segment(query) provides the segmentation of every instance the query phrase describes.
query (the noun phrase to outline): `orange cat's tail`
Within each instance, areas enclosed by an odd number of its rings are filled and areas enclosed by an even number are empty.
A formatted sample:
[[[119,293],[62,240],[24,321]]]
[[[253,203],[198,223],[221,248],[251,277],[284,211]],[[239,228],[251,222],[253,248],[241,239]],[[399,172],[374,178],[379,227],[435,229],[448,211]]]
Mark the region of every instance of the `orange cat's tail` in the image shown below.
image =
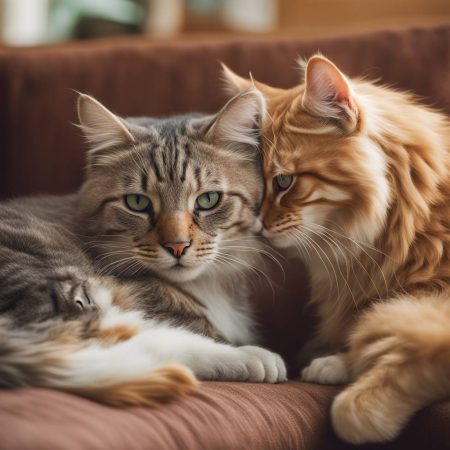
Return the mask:
[[[450,294],[441,295],[423,294],[412,297],[405,296],[376,304],[365,314],[359,322],[350,340],[350,359],[355,381],[338,395],[334,401],[331,414],[334,427],[339,436],[343,439],[354,444],[388,441],[396,437],[416,411],[434,402],[445,399],[450,395]]]
[[[135,406],[139,405],[154,407],[184,396],[192,392],[199,382],[188,368],[180,365],[157,365],[142,354],[134,353],[126,361],[121,357],[120,350],[126,350],[118,346],[103,346],[94,340],[88,341],[80,338],[80,325],[62,322],[56,323],[47,329],[40,325],[18,329],[11,326],[5,318],[0,319],[0,387],[7,388],[32,387],[44,387],[66,391],[113,406]]]

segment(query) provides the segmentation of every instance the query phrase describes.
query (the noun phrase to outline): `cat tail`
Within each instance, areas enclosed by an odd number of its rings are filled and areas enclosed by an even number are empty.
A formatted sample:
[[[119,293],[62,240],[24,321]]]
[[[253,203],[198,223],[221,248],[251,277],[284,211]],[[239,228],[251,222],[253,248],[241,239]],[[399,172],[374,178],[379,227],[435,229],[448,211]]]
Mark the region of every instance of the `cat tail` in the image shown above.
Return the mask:
[[[350,340],[350,350],[349,359],[352,365],[355,381],[348,387],[338,394],[333,403],[331,413],[333,425],[337,433],[342,439],[355,445],[393,440],[418,410],[435,402],[448,398],[450,393],[450,296],[448,292],[441,295],[429,293],[419,294],[415,297],[405,296],[374,304],[360,319]]]
[[[87,340],[82,337],[86,331],[86,323],[79,321],[66,322],[60,321],[27,326],[19,329],[5,318],[0,318],[0,388],[15,388],[38,387],[57,389],[75,394],[112,406],[144,406],[155,407],[187,395],[193,391],[199,382],[187,367],[180,365],[157,365],[144,354],[137,352],[121,343],[106,347],[96,340]]]

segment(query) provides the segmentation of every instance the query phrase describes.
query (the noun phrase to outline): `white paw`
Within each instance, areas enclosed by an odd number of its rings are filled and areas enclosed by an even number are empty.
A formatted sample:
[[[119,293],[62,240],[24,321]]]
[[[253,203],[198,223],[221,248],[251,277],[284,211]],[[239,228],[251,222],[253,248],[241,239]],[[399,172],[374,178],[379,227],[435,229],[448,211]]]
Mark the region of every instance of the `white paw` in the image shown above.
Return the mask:
[[[287,381],[287,370],[284,362],[279,355],[257,346],[244,346],[238,348],[241,353],[248,370],[248,376],[247,381],[254,382],[279,383]]]
[[[287,380],[285,364],[279,355],[259,347],[253,346],[245,346],[241,347],[228,347],[225,351],[208,358],[199,370],[194,370],[197,377],[204,380],[263,382],[272,383],[282,382]]]
[[[349,369],[343,356],[339,354],[316,358],[307,367],[302,370],[301,377],[302,381],[323,384],[346,384],[349,380]]]

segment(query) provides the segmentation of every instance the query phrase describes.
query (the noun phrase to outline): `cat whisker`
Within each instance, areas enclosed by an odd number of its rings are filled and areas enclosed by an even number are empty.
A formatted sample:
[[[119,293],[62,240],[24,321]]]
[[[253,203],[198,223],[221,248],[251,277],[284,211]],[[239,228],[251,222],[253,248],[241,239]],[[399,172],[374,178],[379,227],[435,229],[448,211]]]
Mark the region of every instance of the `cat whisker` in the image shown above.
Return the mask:
[[[332,282],[331,274],[327,266],[315,247],[309,239],[309,241],[298,231],[300,230],[295,230],[295,232],[291,234],[297,244],[296,246],[299,250],[299,246],[303,246],[307,252],[310,260],[313,258],[309,250],[313,251],[318,255],[325,270],[327,274],[329,281],[329,286]],[[329,299],[331,296],[331,289],[328,290],[329,294]]]
[[[342,250],[338,244],[333,239],[329,238],[324,240],[325,241],[333,253],[336,261],[336,265],[343,280],[344,284],[351,296],[356,309],[358,310],[358,305],[356,300],[352,289],[349,284],[348,280],[349,274],[349,267],[347,255]],[[331,244],[335,246],[340,250],[346,265],[346,275],[343,274],[339,263],[339,259],[336,254]],[[319,237],[321,236],[313,230],[309,229],[308,227],[304,226],[305,229],[310,232]],[[340,301],[341,297],[340,286],[338,286],[338,300]],[[355,278],[359,281],[355,273]],[[350,267],[354,268],[350,263]]]
[[[99,240],[95,241],[88,241],[82,244],[85,249],[90,249],[102,246],[102,245],[105,246],[113,248],[121,248],[128,247],[127,243],[124,241],[111,241]]]
[[[357,264],[361,264],[358,259],[358,255],[355,255],[349,247],[346,247],[346,251],[342,250],[340,245],[333,239],[326,230],[323,234],[329,237],[328,238],[334,242],[336,246],[340,251],[342,255],[346,262],[346,265],[348,265],[347,260],[351,257],[350,265],[352,272],[352,280],[356,281],[359,287],[361,293],[363,293],[366,297],[371,296],[370,292],[367,292],[367,289],[362,285],[360,281],[360,277],[355,271],[355,265],[353,261],[356,261]],[[373,285],[373,281],[369,275],[369,277]]]
[[[245,243],[248,241],[258,241],[258,244],[261,245],[269,250],[274,253],[282,259],[286,261],[286,257],[280,252],[266,242],[265,243],[265,238],[262,236],[247,236],[245,237],[236,238],[228,239],[222,239],[221,242],[228,242],[237,243],[241,242]]]
[[[135,256],[129,256],[112,262],[103,267],[99,270],[99,273],[102,274],[110,273],[110,271],[114,271],[117,267],[131,260],[135,260]]]
[[[100,264],[106,259],[107,259],[114,256],[121,255],[130,255],[130,251],[123,249],[121,250],[111,251],[109,252],[101,253],[93,257],[95,263]]]
[[[360,244],[360,245],[368,247],[369,249],[374,251],[385,257],[394,263],[398,261],[390,255],[385,253],[378,249],[368,244],[353,239],[345,235],[339,233],[342,237],[347,239],[353,242],[355,245]],[[402,284],[398,279],[397,275],[394,271],[393,276],[399,288],[400,288],[400,292],[407,294],[407,291],[403,288]],[[333,222],[332,222],[335,226],[339,227],[342,231],[342,227],[341,227],[337,224]],[[336,233],[338,233],[337,232],[333,230],[328,230]],[[381,267],[379,271],[382,271]],[[386,281],[385,279],[385,283],[386,285]],[[384,276],[384,271],[383,274]]]
[[[331,274],[327,266],[321,257],[316,248],[311,241],[309,241],[302,236],[295,234],[300,232],[296,228],[295,233],[290,233],[290,235],[294,240],[295,246],[302,254],[303,250],[306,252],[309,260],[313,259],[309,249],[313,250],[319,257],[323,265],[328,276],[329,282],[328,286],[331,286],[332,283]],[[332,291],[329,287],[328,292],[328,300],[330,300],[332,293]],[[340,301],[340,295],[338,291],[338,296],[337,300]],[[339,286],[336,287],[339,289]]]
[[[275,292],[273,286],[273,280],[262,270],[246,261],[244,261],[237,257],[228,253],[221,251],[217,251],[218,255],[231,261],[241,265],[245,267],[258,276],[262,275],[270,286],[272,291],[273,295],[275,295]]]
[[[133,258],[136,260],[119,272],[117,276],[122,276],[123,274],[128,272],[135,267],[136,267],[136,270],[132,271],[134,272],[129,275],[132,277],[133,277],[142,269],[142,265],[138,258]]]
[[[344,237],[352,242],[371,260],[379,270],[380,273],[383,279],[386,290],[387,293],[389,289],[388,284],[385,275],[381,267],[378,263],[363,247],[361,247],[363,246],[353,239],[347,236],[342,236]],[[326,227],[318,225],[327,231],[330,232],[334,232]],[[357,262],[361,264],[359,260],[352,254]],[[372,279],[372,283],[376,286],[374,281]],[[375,247],[371,248],[376,251]],[[387,256],[386,254],[383,255]],[[380,294],[379,297],[381,298]]]
[[[331,224],[337,227],[343,231],[343,233],[340,233],[328,227],[322,226],[324,225],[314,224],[314,227],[320,227],[338,236],[348,240],[352,242],[356,245],[358,244],[376,252],[388,258],[393,259],[392,256],[388,255],[372,245],[356,239],[352,238],[345,234],[345,230],[338,224],[336,222],[330,221]]]
[[[350,272],[350,268],[352,275],[352,280],[355,280],[357,282],[361,292],[367,293],[366,289],[363,286],[359,280],[359,277],[356,273],[351,260],[349,264],[349,257],[348,252],[344,251],[336,240],[331,236],[325,232],[323,237],[335,256],[336,263],[339,271],[344,278],[345,284],[353,298],[353,289],[349,286]],[[346,276],[343,275],[340,266],[339,259],[332,245],[338,249],[346,266]],[[356,309],[358,309],[355,299],[354,301]]]
[[[294,233],[289,233],[288,236],[290,236],[293,240],[294,238],[294,244],[296,248],[303,256],[307,256],[309,261],[310,259],[311,261],[311,255],[309,251],[309,247],[307,246],[305,242],[301,241]]]
[[[273,255],[267,251],[266,250],[255,247],[247,246],[233,246],[227,245],[223,248],[228,249],[234,249],[245,252],[254,252],[265,256],[272,260],[278,267],[282,273],[283,274],[283,278],[285,281],[286,277],[286,274],[284,268],[278,259]]]
[[[335,269],[330,259],[324,250],[310,237],[307,234],[300,231],[302,233],[301,236],[302,238],[307,240],[311,242],[312,247],[316,252],[317,255],[321,261],[328,273],[330,278],[330,283],[331,281],[331,275],[329,271],[325,262],[319,252],[320,251],[324,256],[327,260],[333,272],[334,277],[338,291],[338,297],[339,299],[341,294],[340,290],[340,286],[338,281],[338,277]]]
[[[346,251],[352,258],[352,262],[355,262],[366,274],[370,282],[374,288],[379,299],[383,298],[379,289],[379,285],[364,265],[359,259],[357,255],[352,251],[350,247],[346,247]],[[388,290],[387,281],[381,268],[377,262],[363,249],[359,248],[375,265],[375,266],[379,271],[386,287],[386,293]],[[363,288],[359,282],[359,278],[353,270],[354,277],[358,282],[360,286],[361,290],[366,296],[370,297],[373,296],[369,293],[367,293],[367,290]],[[354,263],[351,267],[353,268]]]
[[[213,260],[215,264],[216,262],[222,266],[229,267],[231,267],[234,271],[235,265],[236,263],[225,258],[224,256],[216,254]],[[251,278],[246,271],[241,271],[240,274],[245,280],[248,285],[251,286],[255,287],[255,280],[252,276]],[[218,276],[223,276],[222,272],[218,272]]]

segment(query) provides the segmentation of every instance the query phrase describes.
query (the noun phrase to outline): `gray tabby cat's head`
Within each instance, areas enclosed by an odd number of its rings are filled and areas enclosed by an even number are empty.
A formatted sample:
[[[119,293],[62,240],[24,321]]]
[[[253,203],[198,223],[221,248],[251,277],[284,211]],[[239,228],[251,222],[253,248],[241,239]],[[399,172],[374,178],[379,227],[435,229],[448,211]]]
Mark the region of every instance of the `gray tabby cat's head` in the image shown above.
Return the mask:
[[[183,116],[165,119],[138,118],[122,119],[112,113],[91,97],[80,94],[78,106],[80,125],[89,143],[87,178],[81,191],[81,211],[85,224],[94,240],[92,244],[100,266],[107,272],[132,275],[149,269],[175,281],[192,280],[208,268],[230,259],[223,251],[233,245],[232,240],[249,234],[258,224],[257,216],[262,199],[263,185],[259,147],[260,129],[265,102],[261,94],[253,89],[242,93],[230,100],[218,114],[211,116]]]

